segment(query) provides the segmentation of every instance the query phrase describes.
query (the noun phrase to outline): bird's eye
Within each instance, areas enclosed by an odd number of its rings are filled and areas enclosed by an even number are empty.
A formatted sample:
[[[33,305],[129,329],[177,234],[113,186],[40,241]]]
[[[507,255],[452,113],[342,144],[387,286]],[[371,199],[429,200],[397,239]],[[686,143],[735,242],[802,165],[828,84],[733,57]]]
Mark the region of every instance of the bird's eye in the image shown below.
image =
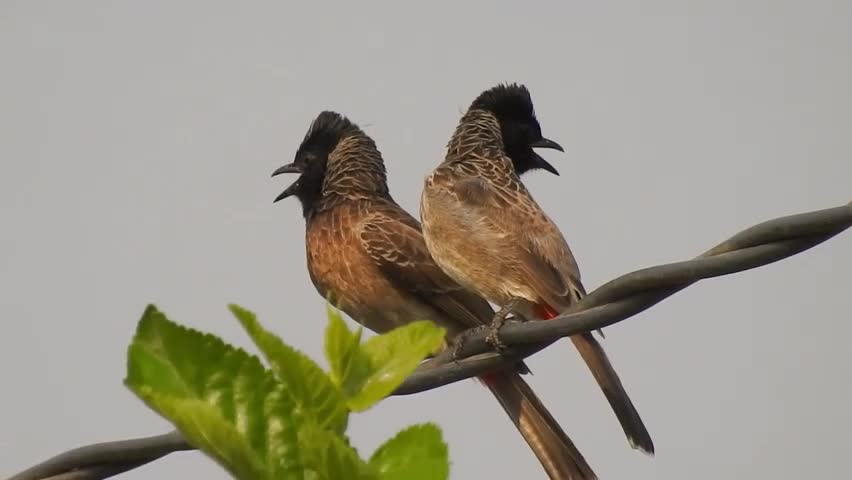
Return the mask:
[[[295,162],[298,166],[302,167],[307,165],[310,164],[313,157],[313,155],[309,153],[304,153],[306,154],[301,155],[297,158]]]

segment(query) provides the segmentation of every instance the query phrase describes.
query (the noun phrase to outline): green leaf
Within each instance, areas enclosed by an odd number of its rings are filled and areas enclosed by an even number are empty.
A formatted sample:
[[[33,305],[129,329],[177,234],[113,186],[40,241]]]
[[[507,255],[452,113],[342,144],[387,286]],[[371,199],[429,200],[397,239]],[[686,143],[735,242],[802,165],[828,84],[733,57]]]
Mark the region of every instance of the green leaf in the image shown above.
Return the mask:
[[[148,386],[130,387],[149,407],[173,422],[190,444],[197,446],[219,463],[235,477],[245,479],[270,477],[262,457],[253,450],[233,424],[225,420],[216,407],[201,400],[179,398],[156,392]]]
[[[349,399],[349,407],[353,412],[366,410],[391,393],[411,374],[426,356],[437,351],[443,343],[445,330],[431,322],[423,320],[404,325],[382,335],[372,337],[365,342],[361,348],[362,355],[366,356],[371,370],[369,375],[362,383],[360,390]]]
[[[235,476],[242,479],[261,479],[279,477],[303,478],[303,474],[297,441],[298,427],[292,414],[295,407],[289,400],[284,388],[256,357],[226,344],[217,337],[180,326],[170,321],[150,304],[143,314],[128,352],[128,363],[125,384],[151,408],[172,422],[190,443],[208,454]]]
[[[315,425],[306,424],[300,433],[299,440],[302,447],[305,469],[317,476],[317,480],[374,480],[376,477],[366,463],[362,461],[354,448],[347,444],[342,436],[334,434]]]
[[[373,370],[368,357],[361,351],[360,342],[362,331],[360,327],[353,332],[349,330],[339,312],[334,309],[329,305],[327,309],[329,324],[326,331],[325,346],[325,352],[331,368],[331,376],[336,385],[342,390],[345,397],[349,398],[357,394]]]
[[[255,314],[232,303],[229,308],[261,351],[278,379],[282,383],[296,405],[297,413],[310,415],[320,426],[341,434],[345,432],[349,413],[341,391],[312,359],[286,344],[277,336],[263,328],[257,320]]]
[[[364,411],[391,393],[419,364],[427,355],[438,350],[442,344],[446,331],[429,321],[417,321],[371,338],[360,346],[360,340],[362,329],[358,328],[354,333],[348,329],[340,313],[329,306],[328,311],[329,323],[326,333],[326,355],[331,366],[332,379],[342,390],[350,411]]]
[[[446,480],[449,476],[448,448],[442,438],[441,431],[437,425],[429,423],[409,427],[401,431],[393,438],[386,442],[375,451],[369,462],[370,467],[378,473],[380,480]]]

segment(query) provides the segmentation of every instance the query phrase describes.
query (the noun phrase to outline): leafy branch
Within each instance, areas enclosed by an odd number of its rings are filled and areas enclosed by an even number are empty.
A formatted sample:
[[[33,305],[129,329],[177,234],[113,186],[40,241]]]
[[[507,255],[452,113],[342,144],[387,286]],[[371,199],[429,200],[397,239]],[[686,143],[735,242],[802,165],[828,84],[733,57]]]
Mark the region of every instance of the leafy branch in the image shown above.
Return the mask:
[[[350,413],[366,411],[394,391],[426,356],[439,350],[445,331],[427,321],[416,322],[361,342],[362,329],[349,330],[339,313],[329,308],[324,350],[332,371],[327,373],[311,359],[263,328],[252,312],[231,304],[231,310],[260,351],[270,368],[265,367],[260,359],[213,336],[174,323],[152,305],[147,306],[128,351],[127,386],[152,409],[174,424],[189,444],[200,449],[238,479],[392,480],[405,478],[426,479],[447,479],[449,470],[447,450],[438,427],[430,423],[408,427],[379,447],[369,459],[362,459],[350,443],[346,430]]]

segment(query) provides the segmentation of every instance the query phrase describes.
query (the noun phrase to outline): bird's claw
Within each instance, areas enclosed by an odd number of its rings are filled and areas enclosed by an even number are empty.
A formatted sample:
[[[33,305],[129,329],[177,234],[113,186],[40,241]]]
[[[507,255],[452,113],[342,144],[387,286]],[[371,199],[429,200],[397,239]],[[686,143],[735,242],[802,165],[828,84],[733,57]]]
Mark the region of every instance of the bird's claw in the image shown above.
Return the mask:
[[[489,328],[489,332],[485,339],[485,341],[495,349],[499,354],[506,350],[506,345],[500,340],[499,335],[499,330],[503,325],[497,325],[493,324]]]
[[[454,363],[458,363],[464,345],[468,338],[475,333],[480,331],[487,326],[483,326],[475,327],[460,333],[453,339],[453,345],[451,353],[452,361]]]
[[[485,339],[487,343],[493,347],[498,353],[502,353],[507,347],[501,340],[499,337],[499,331],[506,322],[506,317],[515,307],[518,302],[518,299],[513,299],[505,305],[495,314],[489,327],[489,332]]]

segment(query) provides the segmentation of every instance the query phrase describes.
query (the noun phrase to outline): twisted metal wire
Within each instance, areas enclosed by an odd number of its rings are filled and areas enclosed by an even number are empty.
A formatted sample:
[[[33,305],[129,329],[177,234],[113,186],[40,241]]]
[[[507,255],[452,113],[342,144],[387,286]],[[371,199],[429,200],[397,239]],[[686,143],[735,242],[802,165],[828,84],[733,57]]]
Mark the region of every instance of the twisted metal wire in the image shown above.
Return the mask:
[[[816,246],[852,226],[852,202],[843,206],[773,219],[744,230],[691,260],[650,267],[623,275],[603,285],[556,318],[547,322],[509,322],[500,331],[501,341],[509,347],[498,355],[485,340],[488,331],[481,329],[469,333],[453,358],[452,350],[448,350],[423,363],[393,394],[402,395],[417,393],[469,378],[516,360],[530,356],[563,337],[603,328],[633,316],[700,280],[740,272],[778,261]],[[87,480],[104,479],[151,462],[173,452],[193,449],[176,430],[164,435],[90,445],[66,452],[12,476],[7,480]]]

